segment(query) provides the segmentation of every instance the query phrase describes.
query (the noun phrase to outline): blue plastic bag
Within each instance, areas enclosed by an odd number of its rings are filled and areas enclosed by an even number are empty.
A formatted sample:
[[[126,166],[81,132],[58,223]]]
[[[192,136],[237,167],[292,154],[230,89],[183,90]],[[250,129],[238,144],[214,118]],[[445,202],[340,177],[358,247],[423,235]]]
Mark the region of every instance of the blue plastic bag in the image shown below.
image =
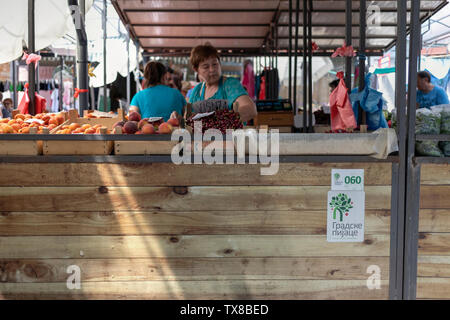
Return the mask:
[[[365,86],[363,91],[358,92],[358,87],[354,88],[351,92],[350,99],[352,103],[352,107],[355,115],[356,121],[358,121],[358,107],[360,102],[361,107],[366,113],[366,117],[368,128],[368,130],[374,131],[380,128],[388,128],[387,122],[383,113],[383,109],[384,101],[382,95],[382,93],[374,89],[370,88],[370,78],[372,74],[370,72],[365,79]],[[359,121],[357,124],[360,125]]]

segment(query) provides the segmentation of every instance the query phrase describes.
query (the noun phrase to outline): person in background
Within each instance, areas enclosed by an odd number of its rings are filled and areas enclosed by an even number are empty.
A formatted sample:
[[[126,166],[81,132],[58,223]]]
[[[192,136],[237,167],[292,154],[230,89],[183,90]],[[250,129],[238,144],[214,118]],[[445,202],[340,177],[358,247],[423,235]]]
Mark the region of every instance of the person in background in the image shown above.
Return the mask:
[[[186,98],[188,93],[191,89],[191,85],[190,82],[186,81],[182,81],[182,85],[181,90],[182,95]]]
[[[159,117],[163,117],[164,121],[168,121],[171,117],[180,117],[183,113],[183,109],[186,104],[186,100],[178,90],[171,88],[164,84],[165,79],[164,78],[167,72],[166,66],[159,62],[151,61],[145,66],[144,75],[146,87],[135,95],[132,100],[129,111],[135,111],[141,114],[142,118]]]
[[[3,103],[2,105],[3,95],[1,91],[0,94],[0,118],[3,118]]]
[[[257,110],[254,101],[250,98],[238,79],[234,78],[226,78],[222,76],[220,57],[217,50],[210,44],[196,46],[191,52],[190,61],[193,68],[199,75],[200,80],[205,80],[194,88],[190,96],[190,102],[193,103],[200,101],[211,99],[218,100],[226,100],[229,108],[239,113],[242,122],[249,121],[257,116]]]
[[[418,72],[417,83],[417,108],[429,108],[432,106],[444,104],[449,104],[449,100],[447,95],[445,91],[441,88],[431,83],[431,75],[426,71]]]
[[[3,119],[4,118],[10,118],[12,117],[13,105],[13,100],[9,98],[5,99],[4,98],[1,109]]]
[[[164,76],[163,83],[171,88],[178,89],[180,92],[182,87],[181,83],[182,75],[181,75],[173,69],[169,67],[168,66],[166,74]]]
[[[329,83],[330,90],[330,94],[336,89],[339,84],[340,80],[338,79],[335,80]]]

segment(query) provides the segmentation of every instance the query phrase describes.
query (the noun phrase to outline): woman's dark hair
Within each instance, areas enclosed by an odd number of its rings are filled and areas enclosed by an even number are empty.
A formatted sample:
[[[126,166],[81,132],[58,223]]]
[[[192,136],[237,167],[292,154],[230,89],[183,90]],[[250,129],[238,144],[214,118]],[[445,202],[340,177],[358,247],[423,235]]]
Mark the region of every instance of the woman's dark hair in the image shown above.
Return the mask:
[[[340,80],[335,80],[331,82],[330,81],[329,86],[334,89],[339,85]]]
[[[154,61],[150,61],[145,67],[144,74],[144,88],[148,88],[150,86],[156,85],[161,83],[161,80],[164,75],[167,71],[166,67],[162,64],[162,63]]]
[[[419,75],[417,76],[423,79],[424,78],[428,79],[428,82],[431,82],[431,78],[430,74],[426,71],[420,71],[420,73],[419,71],[417,75]]]

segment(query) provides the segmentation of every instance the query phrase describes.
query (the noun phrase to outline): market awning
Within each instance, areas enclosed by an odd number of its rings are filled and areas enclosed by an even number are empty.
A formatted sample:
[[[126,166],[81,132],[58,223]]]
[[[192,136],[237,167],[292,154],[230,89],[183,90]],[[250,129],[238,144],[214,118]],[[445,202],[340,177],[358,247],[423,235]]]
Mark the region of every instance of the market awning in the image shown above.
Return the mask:
[[[166,1],[154,0],[111,0],[125,25],[129,24],[132,35],[144,50],[152,54],[187,55],[193,46],[209,42],[222,51],[222,54],[252,54],[264,52],[271,34],[271,26],[275,26],[278,33],[278,46],[282,55],[288,49],[289,23],[289,0],[274,1],[248,0]],[[345,0],[314,0],[312,18],[312,39],[319,45],[321,53],[331,51],[342,45],[345,40]],[[383,0],[381,1],[367,1],[368,14],[379,11],[381,24],[377,26],[368,24],[366,35],[366,54],[379,53],[395,44],[397,20],[397,0]],[[445,0],[421,0],[421,22],[427,20],[449,2]],[[353,22],[352,29],[353,47],[358,49],[359,41],[359,0],[353,0],[352,5],[352,14]],[[299,37],[302,36],[303,25],[302,2],[300,0],[299,29]],[[292,1],[294,10],[291,22],[295,23],[295,9],[296,1]],[[299,41],[299,49],[302,50],[302,41]],[[409,20],[409,2],[408,4],[408,24]]]

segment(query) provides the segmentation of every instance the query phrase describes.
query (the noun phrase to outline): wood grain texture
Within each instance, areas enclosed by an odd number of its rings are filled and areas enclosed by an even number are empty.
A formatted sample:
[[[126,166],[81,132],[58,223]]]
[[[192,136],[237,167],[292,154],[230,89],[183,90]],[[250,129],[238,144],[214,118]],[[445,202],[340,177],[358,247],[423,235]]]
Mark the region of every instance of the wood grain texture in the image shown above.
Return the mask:
[[[42,154],[42,141],[8,141],[2,140],[4,141],[0,141],[0,155],[23,155],[34,156]],[[2,171],[0,168],[0,172]]]
[[[450,208],[450,185],[438,185],[434,186],[426,185],[422,185],[420,192],[420,209],[439,209]]]
[[[46,155],[108,155],[112,153],[114,145],[114,141],[61,141],[52,140],[48,141],[43,141],[43,154]]]
[[[450,164],[421,164],[421,185],[450,185]]]
[[[330,186],[293,187],[255,186],[237,187],[189,187],[185,188],[153,187],[67,187],[63,188],[53,187],[3,187],[0,196],[0,211],[42,211],[73,211],[75,207],[77,211],[131,211],[135,210],[144,211],[184,211],[188,208],[193,211],[206,211],[212,208],[220,211],[287,210],[322,210],[327,208],[327,194],[330,189]],[[386,186],[367,186],[365,190],[366,194],[366,201],[365,205],[367,210],[378,209],[390,209],[390,195],[391,188]]]
[[[101,186],[199,186],[222,185],[310,185],[331,186],[331,169],[335,168],[346,169],[365,169],[365,186],[391,184],[391,163],[280,163],[278,174],[271,176],[261,176],[260,171],[261,165],[177,165],[169,163],[135,164],[90,164],[74,163],[60,164],[56,163],[48,164],[26,164],[0,163],[0,186]]]
[[[154,300],[159,299],[165,300],[180,299],[196,300],[239,299],[252,300],[256,299],[267,300],[292,299],[388,299],[388,284],[386,280],[381,281],[381,290],[369,290],[366,285],[366,280],[232,280],[228,281],[150,281],[128,282],[91,282],[82,283],[80,290],[71,290],[67,289],[66,283],[0,283],[0,298],[7,299],[150,299]]]
[[[418,255],[428,255],[449,256],[450,254],[450,233],[419,233],[418,250]]]
[[[64,258],[136,258],[165,257],[288,257],[329,256],[389,256],[389,235],[366,235],[363,243],[327,243],[326,236],[318,235],[287,235],[283,236],[257,235],[207,235],[173,236],[54,236],[16,237],[0,237],[0,256],[4,259],[41,259]]]
[[[450,279],[438,278],[425,278],[419,277],[417,280],[417,299],[450,299]]]
[[[419,215],[419,232],[450,232],[450,209],[421,209]]]
[[[66,272],[69,266],[75,265],[80,267],[82,282],[105,281],[150,281],[161,280],[166,281],[205,280],[285,280],[289,279],[304,280],[366,280],[370,274],[366,272],[369,265],[378,265],[381,270],[381,280],[389,280],[389,257],[339,257],[271,258],[266,258],[179,258],[125,259],[63,259],[33,260],[0,260],[0,282],[19,283],[50,282],[65,282],[70,274]]]
[[[181,234],[185,235],[194,234],[252,234],[257,235],[261,234],[286,235],[292,234],[303,235],[325,235],[327,226],[326,210],[319,210],[315,211],[206,211],[184,212],[141,212],[137,211],[129,212],[11,212],[0,213],[0,235],[6,236],[43,235],[160,235]],[[365,215],[365,234],[390,234],[390,210],[366,210]]]
[[[418,269],[417,273],[418,277],[427,277],[446,278],[450,278],[450,256],[428,256],[418,255]]]

